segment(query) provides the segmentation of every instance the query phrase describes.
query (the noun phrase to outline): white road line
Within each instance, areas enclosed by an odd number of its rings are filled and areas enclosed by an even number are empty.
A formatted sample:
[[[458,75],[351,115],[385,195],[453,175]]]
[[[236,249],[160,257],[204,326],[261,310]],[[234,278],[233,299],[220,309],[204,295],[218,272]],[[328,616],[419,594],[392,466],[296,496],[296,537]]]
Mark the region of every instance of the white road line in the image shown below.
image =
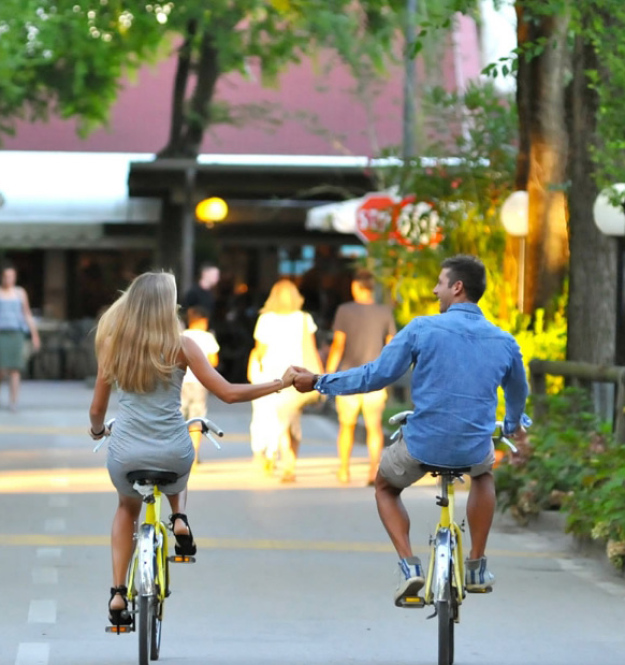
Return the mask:
[[[28,623],[42,623],[51,624],[56,623],[57,613],[57,605],[55,600],[32,600],[30,603],[28,615]]]
[[[41,547],[37,549],[36,554],[37,558],[50,559],[56,558],[60,558],[62,554],[62,548],[54,547]]]
[[[64,508],[69,506],[69,496],[60,494],[58,495],[54,494],[49,497],[49,507],[54,508]]]
[[[63,518],[50,518],[45,521],[44,526],[44,531],[47,533],[58,533],[66,531],[66,520]]]
[[[47,566],[40,566],[42,567],[37,567],[32,570],[32,578],[33,584],[58,584],[58,568]]]
[[[50,645],[46,643],[20,643],[18,647],[17,656],[15,661],[15,665],[47,665],[49,660]]]

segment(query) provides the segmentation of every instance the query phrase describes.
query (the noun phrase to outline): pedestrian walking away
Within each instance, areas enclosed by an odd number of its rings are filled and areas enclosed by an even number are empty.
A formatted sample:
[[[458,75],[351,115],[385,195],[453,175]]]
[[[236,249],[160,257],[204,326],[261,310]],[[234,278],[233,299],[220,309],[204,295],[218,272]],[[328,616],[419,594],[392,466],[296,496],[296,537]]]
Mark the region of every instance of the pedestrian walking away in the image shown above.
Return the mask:
[[[128,473],[145,469],[175,473],[178,477],[176,481],[163,487],[172,509],[171,523],[178,551],[185,555],[195,555],[196,547],[186,514],[187,483],[195,452],[181,411],[180,396],[182,380],[188,366],[206,389],[227,403],[249,401],[292,386],[293,370],[289,369],[279,378],[255,385],[230,383],[211,366],[205,354],[194,340],[181,334],[177,313],[175,278],[169,273],[146,273],[136,278],[122,295],[101,317],[96,331],[97,377],[89,414],[90,424],[89,434],[95,441],[109,435],[107,466],[111,480],[118,493],[118,507],[113,520],[111,541],[113,568],[113,583],[109,605],[109,619],[113,625],[129,625],[127,590],[124,584],[133,549],[134,525],[141,511],[142,499],[127,478]],[[112,384],[117,386],[119,395],[117,415],[111,433],[104,425]]]
[[[336,395],[375,391],[395,381],[414,365],[411,380],[411,394],[414,410],[407,420],[400,439],[384,450],[375,482],[377,506],[380,518],[400,558],[394,600],[399,605],[407,593],[414,594],[425,582],[420,558],[414,556],[410,541],[410,519],[401,498],[402,491],[425,475],[424,465],[452,468],[468,468],[471,482],[467,505],[467,517],[471,540],[470,555],[465,564],[467,591],[491,590],[495,577],[488,568],[485,550],[495,510],[495,489],[492,469],[494,458],[492,434],[495,429],[498,385],[504,388],[506,411],[503,429],[505,435],[514,438],[520,447],[527,447],[526,426],[532,422],[523,414],[528,390],[521,352],[513,337],[486,320],[477,304],[486,289],[486,274],[482,262],[474,256],[458,255],[444,261],[434,292],[439,301],[441,315],[416,317],[391,340],[376,360],[360,367],[321,376],[299,367],[293,385],[300,391],[318,390],[322,393]]]
[[[209,324],[208,311],[198,305],[189,308],[186,315],[188,327],[184,330],[183,335],[196,342],[213,368],[218,366],[219,359],[219,345],[212,332],[209,331]],[[188,366],[183,379],[181,394],[181,408],[185,420],[206,416],[208,392]],[[193,429],[190,434],[195,452],[195,463],[200,463],[199,450],[202,434],[201,430]]]
[[[8,377],[9,385],[9,411],[17,412],[21,379],[21,374],[25,365],[25,345],[26,335],[30,335],[34,352],[38,351],[40,347],[40,340],[37,328],[30,308],[28,296],[25,290],[17,284],[17,271],[11,263],[6,263],[1,266],[0,291],[0,386],[4,377]]]
[[[220,276],[220,270],[213,263],[203,263],[200,267],[198,281],[188,289],[184,296],[182,305],[185,310],[191,307],[198,306],[202,307],[208,314],[209,318],[212,319],[215,307],[215,288],[219,282]]]
[[[315,340],[316,325],[310,314],[302,311],[303,298],[295,285],[289,279],[282,279],[275,283],[263,307],[255,328],[254,337],[256,341],[248,368],[248,376],[253,380],[264,381],[286,362],[294,365],[309,364],[318,371],[323,371]],[[253,412],[250,430],[253,452],[258,463],[262,464],[267,471],[272,472],[278,450],[282,466],[281,482],[293,482],[295,478],[295,466],[301,440],[301,427],[300,420],[305,401],[301,394],[291,388],[252,405]]]
[[[373,274],[369,270],[360,269],[354,275],[351,285],[353,301],[339,305],[333,323],[334,334],[326,365],[327,373],[358,367],[374,360],[378,357],[384,345],[389,343],[396,331],[392,308],[383,304],[376,304],[374,295],[375,281]],[[335,401],[339,424],[337,444],[339,460],[338,480],[343,483],[350,482],[350,459],[354,443],[354,434],[359,413],[362,412],[366,430],[366,441],[370,460],[368,484],[373,486],[384,442],[382,419],[387,397],[386,388],[367,393],[348,395],[337,395]]]

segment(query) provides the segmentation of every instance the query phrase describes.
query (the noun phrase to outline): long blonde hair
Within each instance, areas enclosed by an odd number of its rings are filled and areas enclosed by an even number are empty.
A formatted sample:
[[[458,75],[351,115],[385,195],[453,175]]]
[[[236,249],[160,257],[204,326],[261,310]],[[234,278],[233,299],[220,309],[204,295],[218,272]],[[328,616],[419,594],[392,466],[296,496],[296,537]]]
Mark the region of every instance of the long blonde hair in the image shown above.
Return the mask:
[[[277,281],[272,288],[268,297],[260,312],[263,313],[272,312],[280,314],[285,314],[301,310],[304,300],[294,283],[288,279],[284,278]]]
[[[129,392],[144,393],[153,391],[159,382],[166,382],[170,380],[176,364],[181,345],[176,303],[177,293],[173,274],[163,273],[145,273],[135,278],[128,288],[101,317],[97,329],[95,343],[99,368],[105,380],[111,384],[116,382],[121,389]]]

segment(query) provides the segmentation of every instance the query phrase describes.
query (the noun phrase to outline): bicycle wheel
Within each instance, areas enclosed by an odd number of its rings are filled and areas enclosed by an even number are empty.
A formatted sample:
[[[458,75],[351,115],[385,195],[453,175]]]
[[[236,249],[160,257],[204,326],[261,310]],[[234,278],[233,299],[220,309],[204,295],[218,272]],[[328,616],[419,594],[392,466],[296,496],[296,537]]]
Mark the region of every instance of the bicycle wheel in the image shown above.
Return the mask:
[[[153,600],[153,610],[151,618],[150,649],[150,659],[154,661],[159,659],[161,638],[163,610],[163,603],[155,598]],[[164,558],[162,549],[159,549],[159,556],[161,556],[161,564],[163,567],[165,587],[164,596],[168,596],[169,584],[169,566],[168,561]]]
[[[149,665],[150,655],[150,648],[152,644],[153,612],[154,605],[153,601],[153,597],[142,595],[138,597],[138,610],[139,616],[138,629],[139,651],[139,665]]]
[[[161,628],[162,624],[161,617],[162,605],[154,601],[153,606],[154,608],[158,607],[158,612],[153,610],[151,618],[150,645],[150,659],[154,661],[159,659],[161,635]]]
[[[449,562],[441,572],[441,576],[438,579],[439,588],[437,594],[439,599],[435,603],[436,611],[438,619],[438,665],[452,665],[454,658],[454,621],[457,609],[455,606],[456,601],[453,595],[451,562]]]

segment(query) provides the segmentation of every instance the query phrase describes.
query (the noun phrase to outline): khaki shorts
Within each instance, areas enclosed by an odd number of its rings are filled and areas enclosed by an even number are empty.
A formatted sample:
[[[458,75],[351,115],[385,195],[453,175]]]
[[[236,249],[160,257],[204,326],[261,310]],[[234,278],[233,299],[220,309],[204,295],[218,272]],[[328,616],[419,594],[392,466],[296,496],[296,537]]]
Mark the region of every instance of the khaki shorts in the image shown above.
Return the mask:
[[[198,417],[205,417],[207,412],[206,405],[208,392],[204,386],[199,383],[190,382],[182,384],[181,395],[181,410],[185,420]]]
[[[379,472],[386,481],[394,487],[403,489],[415,483],[428,473],[423,467],[421,462],[410,455],[403,437],[383,450],[379,468]],[[467,473],[471,477],[477,477],[491,471],[495,460],[493,447],[485,460],[481,464],[472,465]]]
[[[365,425],[373,425],[380,424],[387,399],[387,391],[384,389],[363,394],[345,395],[336,395],[335,402],[339,423],[346,425],[356,425],[360,411],[362,411]]]

